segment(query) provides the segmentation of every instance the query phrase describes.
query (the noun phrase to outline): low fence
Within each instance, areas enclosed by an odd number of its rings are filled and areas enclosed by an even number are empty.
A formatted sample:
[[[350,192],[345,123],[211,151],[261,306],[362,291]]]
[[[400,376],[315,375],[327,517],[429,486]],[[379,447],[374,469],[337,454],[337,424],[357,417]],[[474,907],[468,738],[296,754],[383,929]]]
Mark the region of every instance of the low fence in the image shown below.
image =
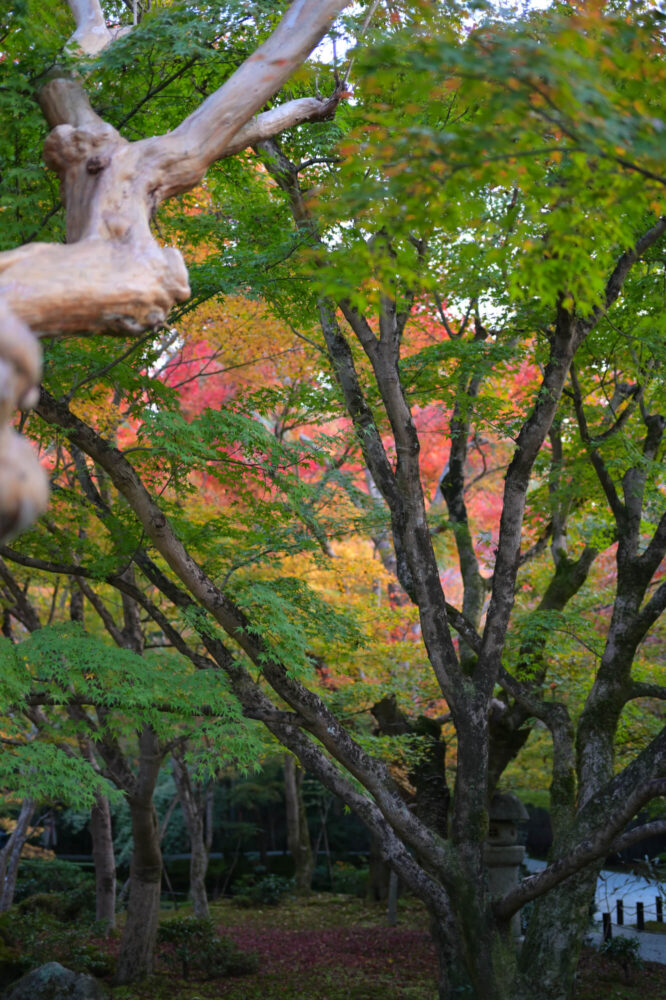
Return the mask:
[[[640,901],[626,905],[623,900],[617,900],[615,909],[616,921],[617,926],[623,926],[631,915],[631,911],[634,910],[634,925],[638,931],[645,930],[645,919],[659,923],[664,923],[663,908],[663,899],[657,895],[653,905]],[[608,941],[612,936],[612,913],[607,911],[602,913],[603,939]]]

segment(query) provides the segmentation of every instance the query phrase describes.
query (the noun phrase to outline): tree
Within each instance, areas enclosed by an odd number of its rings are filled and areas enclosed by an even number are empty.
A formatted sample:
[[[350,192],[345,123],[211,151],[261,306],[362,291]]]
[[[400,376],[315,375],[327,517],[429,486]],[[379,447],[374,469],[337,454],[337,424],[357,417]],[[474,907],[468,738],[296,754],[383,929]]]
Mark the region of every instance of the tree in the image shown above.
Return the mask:
[[[245,175],[244,203],[226,219],[219,260],[257,253],[242,278],[323,355],[315,396],[323,410],[345,407],[372,483],[368,499],[379,550],[395,573],[394,594],[416,606],[427,659],[455,730],[453,789],[445,829],[410,808],[382,755],[348,723],[309,655],[327,608],[319,595],[267,572],[238,582],[238,561],[225,549],[226,527],[213,517],[204,531],[176,491],[204,470],[217,474],[234,447],[263,501],[273,498],[281,460],[273,437],[247,413],[211,410],[193,420],[158,402],[143,418],[142,453],[120,449],[91,416],[78,412],[77,383],[68,372],[50,372],[36,408],[39,419],[85,457],[87,479],[122,496],[127,550],[155,600],[139,588],[135,598],[192,661],[225,674],[247,718],[261,720],[300,763],[361,816],[391,867],[427,905],[440,961],[441,1000],[461,992],[485,1000],[536,996],[559,1000],[569,995],[596,875],[605,855],[645,833],[623,831],[644,804],[666,792],[666,733],[660,725],[617,770],[616,742],[625,707],[640,698],[664,699],[664,686],[640,675],[639,656],[666,603],[660,567],[666,551],[666,521],[658,469],[663,450],[663,310],[663,35],[658,10],[562,4],[547,17],[502,21],[489,14],[471,31],[461,31],[460,9],[403,4],[381,17],[373,46],[356,58],[357,103],[337,119],[341,134],[255,142],[272,188],[253,164]],[[548,868],[497,899],[490,895],[484,853],[491,795],[538,722],[552,741],[551,797],[556,839]],[[472,448],[487,448],[482,438],[500,439],[507,455],[499,523],[481,539],[469,501]],[[420,414],[430,404],[447,413],[448,465],[437,476],[447,515],[430,517],[422,478]],[[601,648],[581,688],[580,707],[559,695],[560,631]],[[101,577],[99,560],[46,559],[38,538],[27,536],[8,555],[30,568]],[[446,600],[438,555],[456,551],[463,609]],[[290,525],[314,525],[301,486],[285,475],[278,481],[293,501]],[[614,569],[607,598],[587,622],[601,551]],[[509,928],[515,912],[535,899],[524,948],[517,957]],[[439,339],[411,350],[423,316],[441,323]],[[105,581],[127,592],[116,554],[103,571]],[[216,184],[214,206],[221,215],[234,176]],[[185,616],[190,630],[185,642],[171,622]],[[260,525],[274,541],[280,532],[268,519]]]
[[[294,865],[295,891],[301,895],[307,895],[310,891],[315,862],[312,850],[302,789],[304,773],[292,755],[285,755],[284,764],[285,795],[287,827],[287,843]]]
[[[7,369],[0,416],[3,423],[2,453],[5,472],[1,502],[3,537],[26,526],[46,502],[46,482],[26,448],[6,425],[15,407],[31,405],[40,375],[39,353],[30,329],[59,334],[95,330],[137,332],[161,327],[172,305],[189,297],[187,274],[181,255],[173,248],[161,248],[150,231],[150,217],[159,203],[200,183],[210,164],[293,124],[330,115],[338,100],[301,99],[252,117],[295,71],[324,34],[344,0],[302,1],[291,6],[271,36],[206,102],[167,135],[130,143],[95,113],[80,82],[65,69],[55,71],[39,89],[38,100],[51,130],[44,153],[48,166],[58,174],[67,212],[67,245],[25,244],[17,251],[6,251],[0,260],[3,279],[2,357]],[[99,52],[115,38],[107,28],[99,0],[72,0],[70,7],[77,26],[70,43],[89,56]],[[7,35],[20,26],[21,8],[9,12]]]
[[[0,912],[6,911],[13,902],[21,853],[26,841],[30,834],[30,825],[34,811],[35,803],[32,798],[27,797],[22,800],[20,811],[14,827],[0,853],[0,877],[2,888],[2,892],[0,896]]]
[[[206,786],[195,780],[189,770],[183,754],[183,746],[178,746],[172,753],[172,764],[173,776],[190,842],[190,885],[189,890],[192,903],[194,916],[199,919],[210,920],[205,881],[213,833],[209,816],[206,824],[208,807],[212,802],[212,787],[209,782]]]
[[[82,630],[83,604],[73,624],[42,628],[38,611],[30,600],[27,584],[20,586],[3,564],[3,577],[14,584],[10,590],[21,597],[21,608],[10,599],[6,606],[10,620],[27,621],[32,637],[16,644],[2,639],[0,657],[12,699],[6,710],[10,716],[23,710],[43,741],[57,744],[67,756],[68,765],[81,756],[91,770],[87,785],[98,775],[113,783],[127,801],[132,833],[128,910],[118,956],[116,979],[122,983],[145,977],[151,972],[158,923],[162,877],[161,836],[154,803],[154,792],[164,757],[184,739],[180,722],[187,726],[188,703],[196,715],[205,708],[191,702],[184,672],[173,671],[176,688],[170,690],[165,651],[144,655],[145,640],[136,602],[127,593],[122,600],[122,625],[118,626],[99,595],[83,582],[82,591],[119,647],[114,649]],[[115,873],[108,801],[94,785],[91,831],[97,883],[97,914],[113,926],[115,894]],[[219,684],[206,696],[200,682],[194,692],[219,719],[224,715],[216,701]],[[17,836],[23,836],[33,809],[32,799],[25,799]],[[7,853],[14,879],[22,840],[15,838]],[[203,876],[199,871],[199,883],[193,887],[201,897]],[[59,778],[52,764],[52,779],[57,785]]]

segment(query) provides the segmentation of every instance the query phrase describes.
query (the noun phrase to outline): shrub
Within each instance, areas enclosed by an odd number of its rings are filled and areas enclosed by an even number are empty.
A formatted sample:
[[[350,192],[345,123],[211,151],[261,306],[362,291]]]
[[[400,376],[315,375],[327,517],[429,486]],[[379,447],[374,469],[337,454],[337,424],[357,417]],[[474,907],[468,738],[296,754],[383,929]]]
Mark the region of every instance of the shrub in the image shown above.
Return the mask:
[[[353,865],[349,863],[338,861],[333,868],[333,874],[332,887],[334,892],[357,896],[362,899],[365,894],[368,882],[369,874],[369,870],[367,867],[357,868]]]
[[[312,890],[318,892],[331,891],[332,885],[331,874],[327,865],[320,864],[315,867],[312,880]]]
[[[21,861],[19,869],[14,899],[17,903],[30,896],[41,893],[65,893],[80,892],[84,890],[94,893],[94,877],[74,864],[58,859],[33,858]]]
[[[96,943],[90,940],[88,929],[64,925],[57,909],[51,909],[50,905],[54,897],[58,899],[62,894],[48,894],[43,893],[34,896],[11,909],[0,918],[0,936],[4,944],[5,960],[0,958],[0,974],[9,982],[25,972],[51,961],[57,961],[76,972],[83,972],[101,976],[109,974],[113,971],[113,959]],[[20,954],[20,964],[13,963],[13,954]],[[46,900],[50,902],[45,906],[41,905]],[[27,906],[35,902],[40,905]]]
[[[164,946],[161,951],[161,956],[167,965],[181,970],[184,979],[188,979],[193,971],[209,979],[219,976],[237,976],[249,974],[256,971],[259,965],[257,954],[240,951],[233,941],[218,936],[211,921],[188,917],[170,919],[162,923],[158,931],[158,943]]]
[[[643,967],[643,963],[639,953],[640,947],[639,939],[635,936],[618,936],[607,940],[600,946],[600,953],[604,956],[622,967],[626,977],[629,981],[630,973]]]
[[[28,896],[16,905],[17,913],[34,913],[38,911],[51,914],[64,923],[70,923],[78,920],[85,915],[89,915],[91,919],[94,912],[94,896],[88,885],[82,885],[69,892],[40,892]]]
[[[92,874],[85,872],[75,864],[57,859],[34,858],[21,861],[14,898],[20,913],[41,910],[51,913],[62,921],[69,922],[79,920],[85,916],[93,917],[95,905],[95,886]]]
[[[29,965],[26,960],[19,947],[15,944],[7,943],[3,933],[0,937],[0,988],[2,988],[21,976],[29,969]]]
[[[233,901],[235,905],[243,907],[256,906],[277,906],[285,895],[293,889],[294,879],[282,876],[269,874],[262,877],[254,882],[253,876],[245,876],[237,881],[235,885],[236,891]]]

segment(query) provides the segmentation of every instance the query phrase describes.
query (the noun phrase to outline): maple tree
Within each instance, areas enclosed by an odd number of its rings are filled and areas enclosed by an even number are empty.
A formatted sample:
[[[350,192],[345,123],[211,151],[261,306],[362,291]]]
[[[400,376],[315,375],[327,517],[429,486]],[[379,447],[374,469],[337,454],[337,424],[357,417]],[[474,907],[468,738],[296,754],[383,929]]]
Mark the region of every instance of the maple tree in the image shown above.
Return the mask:
[[[189,828],[199,823],[189,770],[182,756],[182,744],[190,738],[193,751],[204,738],[210,761],[221,753],[221,744],[235,749],[239,762],[256,752],[256,743],[247,732],[235,738],[227,732],[237,727],[239,713],[214,677],[206,690],[191,664],[189,671],[170,667],[170,651],[160,643],[155,651],[147,650],[136,603],[127,593],[122,600],[122,620],[116,625],[114,606],[82,580],[73,586],[72,607],[83,597],[74,623],[44,625],[27,589],[2,565],[3,576],[14,592],[2,595],[11,619],[33,634],[19,643],[3,638],[0,649],[3,672],[3,700],[16,709],[22,701],[24,722],[44,743],[58,749],[74,772],[70,781],[81,781],[75,802],[91,806],[91,831],[97,883],[97,919],[114,926],[115,872],[107,782],[116,787],[128,802],[133,844],[129,883],[129,905],[118,956],[117,977],[121,983],[150,973],[156,938],[162,876],[161,835],[153,800],[157,779],[165,758],[172,752],[178,770],[177,785]],[[68,802],[68,788],[54,772],[53,761],[41,761],[32,742],[18,739],[18,732],[5,756],[5,770],[31,774],[34,793],[50,780],[59,790],[58,800]],[[204,831],[191,829],[195,862],[193,893],[199,910],[206,905],[200,856]],[[88,632],[83,632],[84,608],[95,612],[117,647],[101,642],[92,621],[87,618]],[[213,725],[207,728],[201,713],[216,717]],[[17,699],[20,687],[28,693]],[[20,720],[14,720],[14,729],[20,729]]]
[[[439,996],[562,1000],[569,995],[597,873],[606,854],[665,824],[624,832],[643,806],[666,792],[666,738],[658,712],[616,753],[636,700],[664,701],[653,637],[666,600],[663,457],[663,17],[659,5],[559,4],[551,13],[503,20],[479,3],[473,28],[463,4],[378,6],[369,45],[356,53],[354,102],[337,109],[335,121],[292,131],[280,140],[254,136],[257,158],[230,159],[210,170],[200,212],[162,213],[159,224],[198,244],[192,271],[196,302],[233,292],[221,317],[191,313],[186,324],[211,327],[199,338],[188,329],[184,344],[153,337],[119,347],[96,339],[49,347],[44,388],[25,430],[48,451],[58,495],[58,532],[40,527],[3,554],[28,569],[87,579],[130,595],[183,656],[215,677],[223,673],[246,718],[261,721],[322,783],[359,814],[390,865],[428,907],[440,964]],[[366,547],[370,538],[383,563],[357,581],[357,602],[370,622],[374,578],[393,600],[381,627],[390,634],[372,668],[403,659],[409,730],[418,691],[446,718],[451,795],[430,810],[412,809],[382,744],[346,717],[355,697],[370,709],[393,685],[357,683],[358,662],[374,655],[331,584],[350,568],[336,553]],[[489,890],[484,849],[492,794],[538,729],[548,732],[552,750],[550,788],[555,840],[549,866],[496,899]],[[280,318],[279,334],[313,349],[304,367],[257,368],[265,384],[252,393],[228,380],[199,382],[239,309],[252,313],[248,294]],[[512,915],[531,900],[535,904],[519,955],[509,933]],[[559,662],[578,648],[576,673]],[[102,69],[96,102],[112,85]],[[424,751],[401,770],[415,775]],[[82,522],[89,532],[84,546],[75,538]],[[131,563],[140,584],[122,577]],[[294,88],[314,84],[308,71]],[[136,92],[154,96],[139,78]]]

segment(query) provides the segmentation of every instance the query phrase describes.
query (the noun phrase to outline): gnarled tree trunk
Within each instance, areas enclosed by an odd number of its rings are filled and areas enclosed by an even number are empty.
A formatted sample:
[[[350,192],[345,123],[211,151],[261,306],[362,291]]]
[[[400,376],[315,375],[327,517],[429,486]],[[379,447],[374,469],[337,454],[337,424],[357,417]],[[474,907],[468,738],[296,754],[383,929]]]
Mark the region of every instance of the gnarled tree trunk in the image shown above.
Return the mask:
[[[520,958],[520,977],[516,992],[516,1000],[532,1000],[536,996],[545,1000],[567,1000],[571,996],[583,938],[590,922],[590,905],[594,898],[600,864],[583,871],[556,888],[546,897],[536,900]]]

